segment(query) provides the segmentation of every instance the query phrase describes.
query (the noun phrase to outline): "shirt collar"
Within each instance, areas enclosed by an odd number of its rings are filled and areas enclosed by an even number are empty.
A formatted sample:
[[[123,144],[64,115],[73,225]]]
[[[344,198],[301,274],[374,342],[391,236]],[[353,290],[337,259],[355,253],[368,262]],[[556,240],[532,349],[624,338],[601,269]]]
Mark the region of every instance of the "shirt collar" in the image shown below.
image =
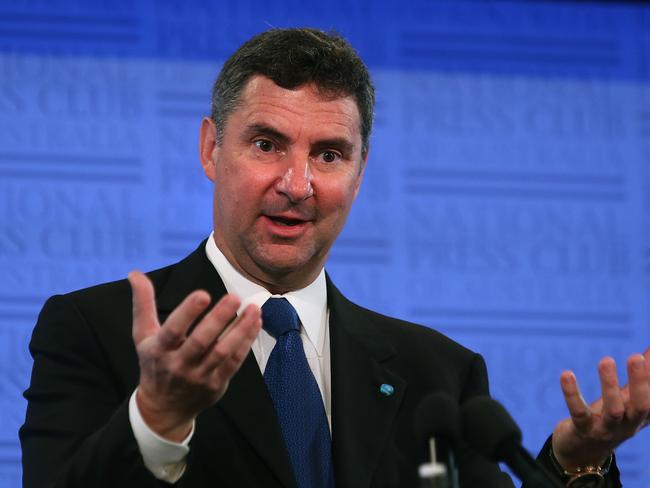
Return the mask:
[[[236,270],[217,246],[212,232],[206,243],[206,254],[224,283],[227,292],[239,296],[242,303],[239,311],[241,312],[245,306],[252,303],[260,307],[271,297],[285,297],[295,309],[300,319],[302,325],[310,341],[315,345],[320,355],[323,349],[324,337],[323,331],[327,321],[327,296],[325,274],[323,269],[313,282],[301,289],[288,292],[282,295],[273,295],[262,286],[249,280]]]

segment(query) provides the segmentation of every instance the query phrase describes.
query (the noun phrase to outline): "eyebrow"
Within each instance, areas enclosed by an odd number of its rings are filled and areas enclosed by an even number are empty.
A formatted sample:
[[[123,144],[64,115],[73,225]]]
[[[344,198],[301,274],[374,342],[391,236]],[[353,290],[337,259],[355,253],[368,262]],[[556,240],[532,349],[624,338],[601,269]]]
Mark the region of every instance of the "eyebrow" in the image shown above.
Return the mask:
[[[354,144],[349,141],[348,139],[340,137],[335,137],[333,138],[325,139],[317,141],[313,146],[313,149],[317,150],[322,150],[330,148],[334,148],[340,150],[345,156],[352,154],[354,148]]]
[[[260,123],[255,123],[248,126],[245,131],[245,137],[247,138],[259,134],[266,135],[284,144],[288,144],[290,141],[290,137],[271,126]],[[338,149],[342,152],[347,155],[351,154],[354,150],[354,143],[343,137],[333,137],[316,141],[312,146],[312,150],[322,150],[330,148]]]
[[[270,126],[263,124],[256,123],[249,125],[245,131],[246,138],[256,134],[261,134],[269,136],[283,143],[287,143],[291,140],[287,135]]]

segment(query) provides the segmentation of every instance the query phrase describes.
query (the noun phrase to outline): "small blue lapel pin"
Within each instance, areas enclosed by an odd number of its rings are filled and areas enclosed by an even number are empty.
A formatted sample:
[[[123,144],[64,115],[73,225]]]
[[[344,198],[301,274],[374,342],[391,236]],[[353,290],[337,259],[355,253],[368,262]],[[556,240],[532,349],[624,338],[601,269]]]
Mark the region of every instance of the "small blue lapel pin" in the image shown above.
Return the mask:
[[[389,384],[385,383],[381,384],[379,389],[382,395],[387,397],[393,395],[394,391],[394,387],[393,386]]]

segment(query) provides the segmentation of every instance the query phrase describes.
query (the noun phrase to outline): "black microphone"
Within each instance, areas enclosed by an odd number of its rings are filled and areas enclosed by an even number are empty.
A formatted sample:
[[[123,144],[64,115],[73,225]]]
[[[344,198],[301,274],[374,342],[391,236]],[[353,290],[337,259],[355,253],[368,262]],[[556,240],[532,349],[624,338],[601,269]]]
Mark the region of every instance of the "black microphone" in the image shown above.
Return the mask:
[[[522,445],[522,434],[518,426],[503,406],[493,399],[487,396],[479,396],[467,401],[461,408],[465,439],[484,456],[492,461],[505,463],[528,488],[563,488],[530,454]]]
[[[418,443],[423,446],[428,443],[430,455],[430,462],[420,466],[420,478],[430,480],[429,486],[444,488],[459,488],[458,473],[454,452],[460,442],[460,414],[458,402],[446,393],[431,393],[421,401],[414,413],[414,426]]]

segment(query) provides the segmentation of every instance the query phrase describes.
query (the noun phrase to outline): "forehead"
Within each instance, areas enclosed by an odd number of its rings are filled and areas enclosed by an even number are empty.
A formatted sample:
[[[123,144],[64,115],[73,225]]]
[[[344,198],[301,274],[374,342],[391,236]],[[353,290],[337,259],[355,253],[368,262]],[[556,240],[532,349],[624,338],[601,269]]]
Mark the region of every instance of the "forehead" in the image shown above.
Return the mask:
[[[325,95],[313,84],[304,85],[294,89],[286,89],[277,85],[271,80],[262,76],[255,76],[250,79],[241,94],[239,104],[229,119],[235,119],[246,125],[263,124],[271,125],[283,131],[292,132],[308,130],[312,132],[320,132],[349,138],[354,143],[360,143],[360,116],[356,101],[350,96],[334,98]]]

